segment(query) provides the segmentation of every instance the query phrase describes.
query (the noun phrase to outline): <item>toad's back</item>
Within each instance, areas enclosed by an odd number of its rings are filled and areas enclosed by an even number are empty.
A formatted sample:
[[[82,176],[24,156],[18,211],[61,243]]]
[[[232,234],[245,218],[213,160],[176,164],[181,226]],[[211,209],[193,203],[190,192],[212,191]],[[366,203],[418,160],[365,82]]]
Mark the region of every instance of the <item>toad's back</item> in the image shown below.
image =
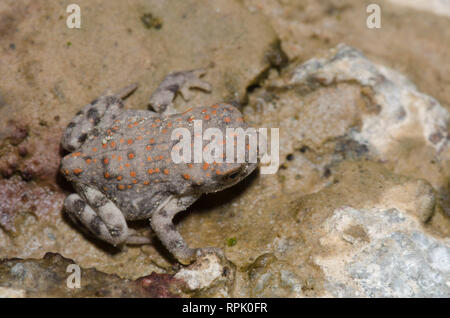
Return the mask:
[[[229,105],[215,105],[207,108],[198,108],[189,110],[183,113],[163,117],[147,111],[128,110],[119,115],[112,123],[100,128],[98,132],[92,134],[79,150],[64,157],[62,163],[62,171],[70,180],[79,183],[94,186],[117,204],[123,212],[127,214],[127,219],[139,219],[147,216],[155,206],[169,194],[176,194],[187,193],[192,185],[191,174],[202,174],[195,179],[208,178],[212,172],[195,166],[202,164],[174,164],[171,158],[172,146],[179,141],[171,139],[173,129],[181,127],[187,128],[193,137],[193,120],[202,119],[205,127],[215,127],[221,129],[233,125],[233,121],[242,122],[241,112]]]

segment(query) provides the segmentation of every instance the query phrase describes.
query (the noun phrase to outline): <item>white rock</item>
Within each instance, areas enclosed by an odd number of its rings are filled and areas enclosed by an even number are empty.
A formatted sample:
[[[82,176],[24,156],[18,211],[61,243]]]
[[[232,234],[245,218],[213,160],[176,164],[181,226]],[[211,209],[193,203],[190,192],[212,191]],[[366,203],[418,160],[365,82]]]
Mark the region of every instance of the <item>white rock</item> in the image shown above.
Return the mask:
[[[334,52],[327,58],[311,59],[296,69],[293,74],[289,84],[294,85],[304,83],[310,80],[317,80],[326,85],[341,81],[355,81],[366,87],[370,87],[374,93],[374,99],[380,107],[380,114],[368,114],[363,117],[363,124],[360,132],[354,131],[352,137],[360,143],[368,146],[372,152],[376,153],[382,158],[392,149],[392,145],[401,142],[402,138],[418,135],[422,135],[425,141],[439,153],[448,145],[448,132],[447,127],[450,120],[450,113],[433,98],[417,91],[416,87],[405,77],[399,73],[386,67],[371,62],[358,50],[343,44],[339,44]]]
[[[324,271],[326,278],[326,290],[329,295],[341,297],[450,297],[450,238],[441,239],[434,237],[424,231],[420,221],[412,215],[396,209],[356,209],[349,207],[344,207],[335,211],[332,217],[326,220],[324,225],[328,232],[321,240],[321,245],[336,252],[326,256],[316,256],[315,261]],[[344,238],[344,233],[351,236],[353,228],[359,228],[358,234],[353,245]],[[364,233],[365,239],[361,239],[360,233]]]
[[[218,256],[214,254],[207,254],[200,258],[192,265],[186,268],[182,268],[175,276],[175,278],[180,279],[186,282],[190,290],[197,290],[206,288],[210,287],[219,280],[221,279],[224,268]]]

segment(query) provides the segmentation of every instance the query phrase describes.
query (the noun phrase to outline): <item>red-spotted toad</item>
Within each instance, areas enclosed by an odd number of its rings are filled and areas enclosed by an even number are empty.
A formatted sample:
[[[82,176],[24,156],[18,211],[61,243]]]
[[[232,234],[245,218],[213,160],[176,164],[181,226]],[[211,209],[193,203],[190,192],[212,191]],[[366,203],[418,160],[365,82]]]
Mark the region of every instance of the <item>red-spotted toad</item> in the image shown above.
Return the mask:
[[[197,249],[189,247],[173,225],[172,220],[177,213],[184,210],[196,201],[201,194],[219,191],[235,184],[250,174],[256,167],[256,163],[174,163],[171,157],[171,149],[177,141],[171,140],[172,129],[185,126],[193,136],[193,119],[202,119],[203,129],[214,127],[223,131],[224,135],[226,127],[240,127],[244,129],[248,127],[238,109],[228,104],[218,104],[204,108],[194,108],[180,114],[174,113],[172,103],[178,91],[188,100],[190,93],[189,89],[194,87],[206,91],[210,91],[210,85],[198,79],[205,73],[204,69],[169,74],[150,98],[150,104],[154,111],[146,110],[125,110],[122,99],[126,97],[136,89],[136,85],[132,85],[113,95],[104,95],[85,106],[68,125],[63,135],[62,146],[71,153],[62,158],[61,171],[74,186],[76,193],[69,195],[64,202],[64,207],[68,214],[75,222],[80,223],[98,238],[116,246],[124,243],[143,244],[150,242],[148,238],[139,236],[127,226],[126,220],[150,219],[151,227],[166,248],[184,265],[193,261],[207,249]]]

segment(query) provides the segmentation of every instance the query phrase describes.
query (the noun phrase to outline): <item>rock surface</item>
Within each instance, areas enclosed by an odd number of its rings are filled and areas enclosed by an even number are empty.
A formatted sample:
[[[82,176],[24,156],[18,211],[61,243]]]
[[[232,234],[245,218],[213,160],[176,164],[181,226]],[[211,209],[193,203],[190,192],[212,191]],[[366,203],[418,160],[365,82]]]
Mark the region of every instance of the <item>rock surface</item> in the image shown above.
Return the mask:
[[[369,29],[366,24],[367,15],[366,11],[369,4],[374,2],[347,0],[327,0],[323,1],[309,0],[285,0],[281,1],[273,0],[264,1],[254,0],[244,0],[243,2],[252,13],[262,12],[266,15],[281,41],[281,46],[290,60],[305,61],[327,51],[342,42],[361,50],[372,60],[399,71],[415,83],[421,91],[439,100],[450,111],[450,91],[446,88],[450,78],[449,47],[450,33],[438,31],[448,29],[449,21],[448,16],[441,16],[422,10],[409,9],[416,3],[427,3],[427,9],[431,8],[430,2],[443,2],[439,0],[379,0],[375,3],[381,7],[381,29]],[[395,2],[408,2],[408,6],[404,7],[394,3]],[[413,26],[410,21],[415,21]]]
[[[394,297],[449,297],[450,277],[450,205],[449,94],[448,33],[436,35],[431,31],[450,27],[447,19],[416,11],[417,23],[409,28],[384,28],[377,33],[356,25],[355,13],[365,11],[362,1],[227,1],[181,2],[140,1],[79,2],[83,10],[82,30],[66,29],[64,11],[58,3],[1,1],[0,6],[0,72],[9,76],[0,78],[0,259],[0,295],[7,297],[47,296],[200,297],[305,297],[337,296]],[[77,110],[107,88],[118,88],[135,81],[141,88],[126,101],[129,108],[145,108],[149,94],[168,71],[209,65],[207,80],[213,83],[213,94],[196,94],[190,104],[177,97],[178,109],[222,100],[242,102],[246,120],[257,127],[280,127],[280,168],[274,176],[255,173],[231,189],[205,196],[175,220],[182,235],[193,247],[215,246],[224,248],[226,259],[208,254],[187,268],[180,268],[160,244],[116,249],[83,235],[61,212],[63,198],[72,190],[56,173],[62,154],[59,147],[61,131]],[[66,289],[66,266],[74,262],[80,265],[90,288],[73,291]],[[408,25],[411,14],[383,1],[384,25]],[[144,235],[149,235],[147,221],[130,225]],[[291,60],[287,66],[283,50]],[[69,259],[47,253],[56,252]]]
[[[185,268],[180,269],[174,276],[175,279],[185,282],[188,291],[193,292],[195,296],[224,297],[230,297],[232,294],[232,289],[234,281],[235,271],[232,264],[225,259],[213,253],[204,255],[191,265]]]
[[[419,10],[428,11],[432,12],[437,15],[441,15],[450,17],[450,3],[446,0],[415,0],[411,1],[401,0],[389,0],[395,4],[410,7]]]
[[[275,175],[256,175],[235,190],[241,194],[233,200],[217,207],[209,204],[208,213],[194,214],[182,224],[183,234],[188,235],[195,230],[208,231],[206,239],[192,237],[198,246],[208,245],[215,241],[225,242],[230,237],[236,238],[236,244],[226,248],[226,255],[238,268],[236,290],[245,295],[321,296],[326,295],[395,296],[402,295],[398,290],[392,291],[387,287],[372,293],[355,290],[346,294],[332,288],[326,276],[326,271],[317,260],[323,255],[333,254],[336,260],[345,262],[345,253],[334,247],[321,246],[320,239],[328,233],[325,221],[337,211],[346,207],[379,214],[392,209],[415,219],[420,225],[413,229],[402,223],[407,233],[418,232],[432,242],[437,234],[436,244],[448,249],[449,219],[445,211],[446,203],[440,193],[448,192],[449,167],[448,112],[432,98],[419,92],[399,74],[369,61],[358,51],[342,44],[324,57],[289,66],[280,76],[273,74],[250,97],[250,103],[244,110],[247,119],[258,127],[280,127],[280,171]],[[447,294],[446,283],[435,283],[435,290],[416,289],[418,295],[436,296]],[[292,289],[282,288],[282,268],[292,279]],[[435,275],[430,266],[418,266],[418,275]],[[259,268],[260,276],[252,273],[250,282],[246,276],[253,267]],[[374,236],[372,257],[376,259],[378,242]],[[450,267],[440,273],[443,282],[449,276]],[[259,265],[262,255],[269,255],[270,262],[263,261],[264,266]],[[416,278],[412,274],[403,281],[407,285]],[[400,267],[390,267],[392,277]],[[372,279],[373,285],[388,283]]]
[[[320,244],[330,249],[340,250],[337,255],[319,256],[314,260],[324,271],[326,279],[325,287],[328,293],[335,297],[450,297],[450,239],[437,239],[423,232],[420,222],[410,215],[393,208],[387,210],[374,208],[370,209],[356,209],[349,207],[343,207],[334,211],[332,216],[322,224],[328,233],[320,239]]]
[[[93,269],[87,269],[79,268],[79,289],[76,285],[76,280],[72,277],[76,270],[70,266],[75,264],[73,260],[67,259],[58,254],[48,253],[41,259],[30,259],[24,260],[18,259],[0,260],[0,297],[116,297],[175,297],[179,295],[183,283],[165,274],[153,274],[135,281],[121,279],[116,275],[106,274]]]

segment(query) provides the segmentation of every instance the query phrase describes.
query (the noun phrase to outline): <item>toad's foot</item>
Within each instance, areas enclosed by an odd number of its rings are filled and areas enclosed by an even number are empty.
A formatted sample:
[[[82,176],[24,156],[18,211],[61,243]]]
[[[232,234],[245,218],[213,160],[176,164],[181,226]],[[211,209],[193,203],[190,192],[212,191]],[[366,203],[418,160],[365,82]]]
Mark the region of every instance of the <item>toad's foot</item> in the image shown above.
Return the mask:
[[[64,202],[64,207],[70,218],[74,221],[82,224],[96,237],[115,246],[125,243],[132,244],[147,244],[151,242],[151,239],[142,236],[138,236],[136,231],[129,229],[122,213],[116,205],[112,201],[105,197],[103,193],[93,188],[86,186],[80,186],[78,190],[81,195],[75,193],[68,196]]]
[[[215,254],[220,258],[225,258],[225,256],[224,252],[221,248],[213,247],[206,247],[204,248],[199,248],[195,249],[195,254],[196,258],[198,258],[204,255],[209,254]]]
[[[169,73],[152,95],[150,99],[150,104],[156,112],[168,114],[172,112],[171,105],[176,96],[179,91],[186,101],[192,99],[192,94],[189,89],[196,88],[207,92],[211,92],[211,85],[199,79],[205,75],[207,70],[202,68],[194,70]]]
[[[152,215],[151,218],[150,223],[153,230],[162,243],[181,264],[187,265],[193,262],[197,258],[197,254],[198,249],[190,248],[175,227],[172,221],[175,215],[179,212],[185,210],[187,206],[189,206],[198,199],[199,195],[195,196],[189,196],[183,197],[169,196],[158,208]]]
[[[130,228],[128,228],[128,233],[125,243],[131,245],[141,245],[150,244],[154,243],[152,239],[152,238],[145,236],[141,234],[135,230]]]
[[[207,82],[200,80],[200,78],[204,76],[208,70],[204,69],[198,69],[191,71],[187,72],[186,76],[186,80],[180,88],[180,92],[182,96],[185,101],[189,101],[192,97],[192,93],[191,93],[190,89],[195,88],[202,90],[206,92],[210,92],[211,90],[211,85]]]

